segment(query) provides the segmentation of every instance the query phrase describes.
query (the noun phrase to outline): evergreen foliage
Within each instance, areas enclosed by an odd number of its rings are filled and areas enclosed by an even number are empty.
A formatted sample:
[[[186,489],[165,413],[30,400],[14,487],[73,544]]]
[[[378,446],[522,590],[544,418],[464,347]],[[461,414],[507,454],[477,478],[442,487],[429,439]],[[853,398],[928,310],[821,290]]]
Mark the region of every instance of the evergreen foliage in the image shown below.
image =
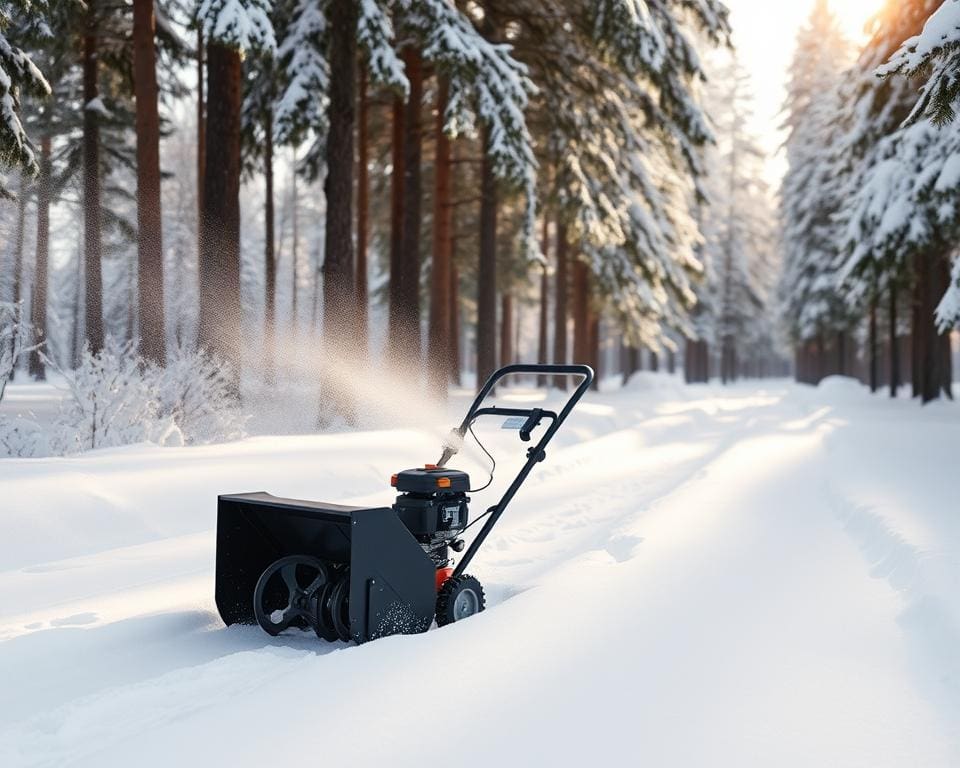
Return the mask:
[[[50,85],[26,49],[31,41],[51,38],[51,33],[46,17],[48,10],[46,0],[3,0],[0,4],[0,166],[7,168],[19,168],[32,175],[39,172],[35,149],[23,126],[20,113],[23,94],[28,93],[42,98],[50,93]],[[10,194],[0,181],[0,197],[9,197]]]

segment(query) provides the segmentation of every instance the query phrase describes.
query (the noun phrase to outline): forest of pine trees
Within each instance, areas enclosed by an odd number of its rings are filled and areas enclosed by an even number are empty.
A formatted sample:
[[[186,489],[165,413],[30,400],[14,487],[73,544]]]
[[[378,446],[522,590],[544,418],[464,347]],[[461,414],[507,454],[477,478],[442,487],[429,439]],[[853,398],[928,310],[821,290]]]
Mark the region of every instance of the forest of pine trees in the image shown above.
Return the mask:
[[[51,364],[65,372],[120,342],[156,367],[196,349],[225,365],[235,397],[254,379],[271,385],[309,349],[316,350],[316,385],[349,421],[350,395],[331,373],[336,360],[424,376],[438,395],[468,371],[480,379],[513,360],[591,363],[606,375],[640,370],[683,371],[689,383],[787,374],[812,384],[831,374],[855,375],[894,392],[908,381],[924,402],[951,391],[950,331],[960,318],[960,269],[955,258],[959,174],[956,1],[888,0],[862,52],[844,38],[823,0],[798,38],[785,109],[788,169],[778,196],[764,179],[765,153],[752,130],[750,84],[731,44],[727,10],[720,0],[191,0],[108,2],[0,0],[0,214],[5,353],[39,380]]]
[[[789,167],[780,196],[784,265],[781,284],[784,318],[794,347],[797,379],[814,383],[831,374],[860,375],[875,391],[885,385],[895,397],[900,387],[909,383],[913,396],[927,402],[953,393],[950,331],[958,322],[957,240],[960,224],[958,173],[960,125],[953,120],[955,52],[959,40],[960,5],[954,0],[888,0],[872,23],[872,36],[859,52],[845,38],[826,0],[818,0],[807,27],[799,35],[787,105]]]

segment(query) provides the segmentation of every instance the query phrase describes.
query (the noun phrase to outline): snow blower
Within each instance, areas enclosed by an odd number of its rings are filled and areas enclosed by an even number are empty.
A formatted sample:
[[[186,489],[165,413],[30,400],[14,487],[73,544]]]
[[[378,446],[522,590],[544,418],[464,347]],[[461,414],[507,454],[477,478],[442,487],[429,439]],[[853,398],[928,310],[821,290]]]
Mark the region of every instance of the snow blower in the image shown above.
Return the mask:
[[[464,572],[535,465],[544,460],[547,445],[588,388],[595,373],[584,365],[510,365],[495,372],[481,389],[459,427],[453,430],[437,464],[393,474],[391,483],[399,494],[393,507],[365,508],[279,498],[263,492],[219,496],[218,501],[215,599],[224,624],[256,624],[275,636],[289,627],[312,628],[321,639],[360,643],[392,634],[425,632],[435,620],[440,627],[482,612],[486,603],[480,581]],[[528,447],[524,465],[499,501],[470,523],[467,494],[473,492],[467,473],[445,466],[458,451],[475,421],[482,416],[506,417],[503,428],[518,430],[521,441],[530,442],[532,433],[545,420],[550,422],[534,446]],[[539,408],[480,407],[487,396],[505,375],[579,376],[582,380],[559,412]],[[485,522],[457,564],[449,553],[464,551],[464,531],[485,517]],[[495,460],[480,444],[492,463],[490,478],[492,483]]]

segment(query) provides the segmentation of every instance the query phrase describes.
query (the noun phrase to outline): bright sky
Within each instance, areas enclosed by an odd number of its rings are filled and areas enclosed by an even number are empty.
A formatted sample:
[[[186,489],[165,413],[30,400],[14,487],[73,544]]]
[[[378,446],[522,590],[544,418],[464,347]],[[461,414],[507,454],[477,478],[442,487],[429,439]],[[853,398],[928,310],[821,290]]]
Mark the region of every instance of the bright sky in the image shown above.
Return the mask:
[[[796,34],[806,21],[816,0],[725,0],[730,9],[734,36],[741,63],[751,75],[755,98],[755,132],[764,142],[771,153],[776,152],[784,140],[779,128],[782,121],[780,113],[785,97],[787,74],[794,50]],[[865,40],[864,25],[881,6],[883,0],[831,0],[831,5],[851,39],[858,44]],[[778,183],[785,169],[783,157],[779,154],[770,163],[770,183]]]

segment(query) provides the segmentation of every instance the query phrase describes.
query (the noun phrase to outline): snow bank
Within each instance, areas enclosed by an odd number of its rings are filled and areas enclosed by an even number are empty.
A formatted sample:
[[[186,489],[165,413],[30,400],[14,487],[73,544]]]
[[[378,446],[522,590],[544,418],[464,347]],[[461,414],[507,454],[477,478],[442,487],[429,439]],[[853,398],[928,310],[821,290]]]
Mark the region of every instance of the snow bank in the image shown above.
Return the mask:
[[[286,495],[370,503],[389,501],[388,474],[434,453],[440,436],[410,429],[313,437],[261,437],[221,446],[116,449],[68,459],[0,461],[5,500],[0,516],[0,766],[245,765],[314,755],[330,764],[421,766],[440,740],[459,766],[614,764],[742,766],[952,766],[960,764],[960,674],[957,670],[960,531],[951,477],[960,409],[947,403],[931,409],[854,392],[847,382],[835,381],[820,390],[784,384],[691,387],[672,394],[659,387],[589,395],[545,463],[539,465],[471,568],[488,589],[490,609],[466,622],[418,636],[389,638],[359,647],[323,644],[305,632],[271,638],[253,627],[222,628],[212,602],[214,497],[217,492],[263,488]],[[502,461],[494,490],[474,495],[474,510],[492,502],[519,462],[516,435],[491,424],[479,434]],[[543,395],[519,389],[503,394],[513,402],[545,402]],[[472,473],[485,467],[479,454],[463,458]]]

